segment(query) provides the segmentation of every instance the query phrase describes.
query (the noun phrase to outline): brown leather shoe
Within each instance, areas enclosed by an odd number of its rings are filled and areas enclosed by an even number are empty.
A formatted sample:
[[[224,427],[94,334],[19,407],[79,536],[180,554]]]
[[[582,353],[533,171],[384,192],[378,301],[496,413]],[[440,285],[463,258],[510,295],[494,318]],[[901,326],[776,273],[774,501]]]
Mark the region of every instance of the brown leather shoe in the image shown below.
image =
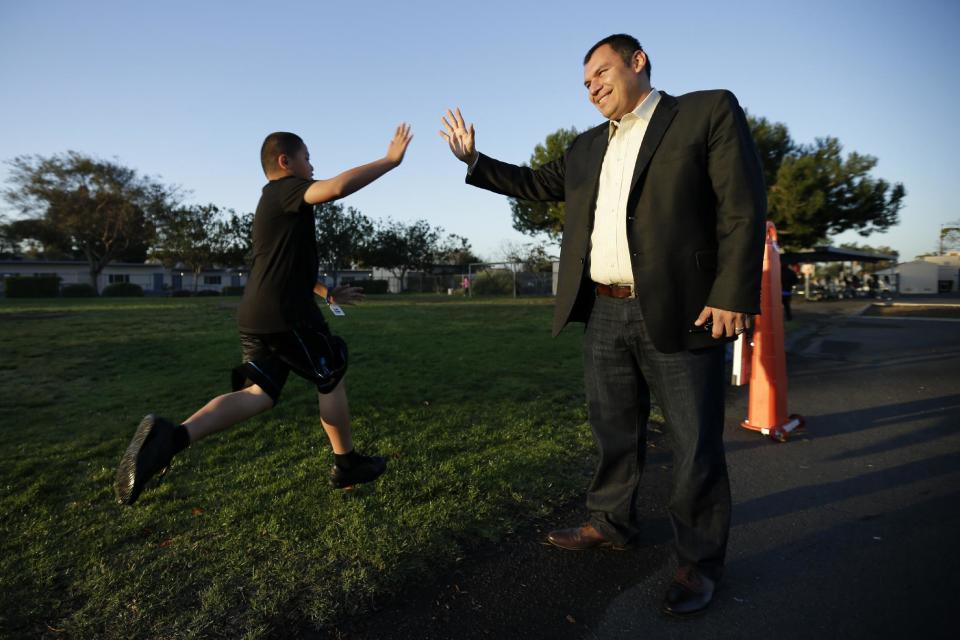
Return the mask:
[[[628,545],[614,543],[606,538],[588,522],[584,526],[551,531],[546,538],[553,545],[563,549],[576,551],[594,548],[601,548],[615,550],[625,550]]]
[[[711,602],[716,584],[714,580],[704,575],[693,566],[684,566],[678,570],[665,596],[661,609],[663,613],[677,617],[688,617],[703,612]]]

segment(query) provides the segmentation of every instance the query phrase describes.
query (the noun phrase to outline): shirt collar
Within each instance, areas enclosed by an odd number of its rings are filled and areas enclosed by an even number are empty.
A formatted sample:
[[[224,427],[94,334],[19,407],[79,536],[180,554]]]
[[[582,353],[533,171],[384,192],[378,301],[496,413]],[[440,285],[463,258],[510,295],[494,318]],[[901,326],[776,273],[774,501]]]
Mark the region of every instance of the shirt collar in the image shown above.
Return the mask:
[[[609,120],[608,140],[613,137],[616,131],[620,126],[622,121],[638,120],[648,124],[660,100],[660,94],[655,88],[651,88],[651,91],[647,95],[633,111],[626,114],[622,117],[621,122]]]

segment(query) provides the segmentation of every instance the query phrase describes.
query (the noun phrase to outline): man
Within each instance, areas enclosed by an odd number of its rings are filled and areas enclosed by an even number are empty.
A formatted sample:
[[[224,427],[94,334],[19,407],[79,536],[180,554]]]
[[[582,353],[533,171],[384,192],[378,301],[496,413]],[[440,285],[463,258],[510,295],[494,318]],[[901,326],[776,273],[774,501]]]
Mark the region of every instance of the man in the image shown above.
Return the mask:
[[[724,344],[743,331],[749,315],[758,313],[766,210],[762,172],[744,114],[729,91],[705,91],[674,97],[650,87],[650,59],[635,38],[618,33],[593,45],[584,59],[584,83],[590,100],[608,121],[578,136],[561,158],[536,170],[503,163],[476,151],[473,125],[466,125],[459,110],[444,117],[442,135],[457,158],[469,165],[466,183],[520,199],[567,203],[553,331],[555,336],[569,321],[585,322],[584,361],[588,415],[600,452],[599,464],[586,499],[591,518],[584,526],[550,532],[547,540],[563,549],[623,548],[640,529],[634,505],[643,465],[651,392],[656,396],[665,416],[674,456],[673,489],[669,506],[679,567],[663,602],[663,612],[681,617],[699,612],[709,604],[723,568],[729,528],[731,500],[722,440]]]
[[[784,316],[784,320],[788,321],[792,320],[791,300],[792,300],[793,289],[799,281],[799,277],[793,268],[785,264],[781,264],[781,269],[780,273],[781,279],[782,301]]]

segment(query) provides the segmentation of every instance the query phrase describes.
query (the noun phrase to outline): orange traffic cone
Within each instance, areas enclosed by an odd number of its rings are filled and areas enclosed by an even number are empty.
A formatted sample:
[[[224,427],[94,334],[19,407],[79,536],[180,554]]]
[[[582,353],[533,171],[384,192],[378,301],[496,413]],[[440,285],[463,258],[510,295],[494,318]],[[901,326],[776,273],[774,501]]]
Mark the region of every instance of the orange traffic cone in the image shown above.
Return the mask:
[[[750,374],[749,410],[747,419],[740,424],[745,428],[758,431],[784,443],[790,432],[803,426],[803,419],[799,415],[787,415],[787,387],[779,252],[776,229],[772,222],[767,222],[767,234],[763,265],[761,296],[761,314],[754,319],[753,343],[753,357]]]

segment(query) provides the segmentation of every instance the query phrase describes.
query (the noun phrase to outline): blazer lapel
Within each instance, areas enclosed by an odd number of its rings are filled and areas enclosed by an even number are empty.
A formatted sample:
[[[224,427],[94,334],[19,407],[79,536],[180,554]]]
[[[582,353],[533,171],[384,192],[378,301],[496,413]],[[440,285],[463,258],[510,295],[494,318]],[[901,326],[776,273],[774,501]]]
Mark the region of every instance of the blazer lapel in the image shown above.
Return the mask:
[[[632,178],[630,192],[632,192],[653,156],[677,112],[677,99],[661,91],[661,98],[655,110],[645,133],[637,158]]]

